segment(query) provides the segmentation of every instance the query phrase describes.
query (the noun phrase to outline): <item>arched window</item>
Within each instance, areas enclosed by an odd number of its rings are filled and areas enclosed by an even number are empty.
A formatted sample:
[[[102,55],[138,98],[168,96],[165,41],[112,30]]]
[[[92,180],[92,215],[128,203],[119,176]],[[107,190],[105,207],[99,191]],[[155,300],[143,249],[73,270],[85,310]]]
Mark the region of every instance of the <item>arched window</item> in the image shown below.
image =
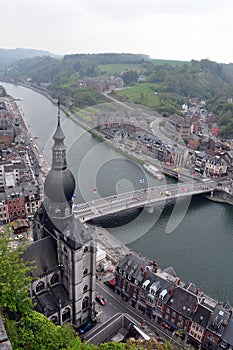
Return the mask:
[[[85,246],[84,251],[84,253],[88,252],[88,246]]]
[[[67,307],[67,309],[66,307],[62,313],[62,322],[64,322],[71,319],[71,315],[70,308]]]
[[[57,316],[52,316],[50,319],[51,322],[55,324],[58,324],[58,321]]]
[[[87,296],[83,299],[82,304],[82,309],[86,309],[88,307],[89,299]]]
[[[55,214],[61,214],[61,209],[58,207],[56,207],[55,210]]]
[[[54,274],[51,279],[50,283],[52,284],[50,285],[53,285],[59,282],[59,278],[57,273],[54,273]]]
[[[86,284],[83,289],[83,293],[85,293],[87,291],[88,287]]]
[[[65,217],[69,216],[70,214],[70,207],[66,207],[65,210]]]
[[[87,267],[83,272],[83,276],[86,276],[88,272],[88,271]]]
[[[36,287],[36,293],[38,293],[44,290],[45,288],[45,283],[43,281],[39,281]]]

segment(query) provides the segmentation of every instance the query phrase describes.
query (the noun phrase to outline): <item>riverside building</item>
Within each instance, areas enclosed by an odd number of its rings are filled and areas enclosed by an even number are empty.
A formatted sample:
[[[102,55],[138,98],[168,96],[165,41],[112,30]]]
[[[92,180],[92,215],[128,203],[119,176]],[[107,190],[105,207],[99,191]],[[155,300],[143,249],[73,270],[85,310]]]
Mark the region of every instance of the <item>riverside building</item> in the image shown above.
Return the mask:
[[[150,261],[145,258],[130,253],[125,256],[117,265],[115,277],[115,291],[119,295],[132,306],[157,324],[162,330],[175,337],[179,337],[196,348],[208,350],[233,349],[233,325],[232,308],[227,301],[222,303],[216,301],[206,295],[201,291],[193,283],[184,283],[176,274],[172,267],[162,270],[158,268],[156,260]]]

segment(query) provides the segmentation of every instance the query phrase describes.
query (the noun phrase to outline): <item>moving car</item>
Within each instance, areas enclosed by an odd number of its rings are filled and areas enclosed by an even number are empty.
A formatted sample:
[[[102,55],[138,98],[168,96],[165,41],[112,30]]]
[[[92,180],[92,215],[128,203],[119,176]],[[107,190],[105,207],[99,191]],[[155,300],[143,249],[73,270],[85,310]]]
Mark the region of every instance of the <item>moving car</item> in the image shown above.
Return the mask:
[[[104,306],[105,304],[106,306],[106,302],[107,303],[105,298],[102,296],[98,294],[96,294],[96,301],[100,303],[100,304]]]

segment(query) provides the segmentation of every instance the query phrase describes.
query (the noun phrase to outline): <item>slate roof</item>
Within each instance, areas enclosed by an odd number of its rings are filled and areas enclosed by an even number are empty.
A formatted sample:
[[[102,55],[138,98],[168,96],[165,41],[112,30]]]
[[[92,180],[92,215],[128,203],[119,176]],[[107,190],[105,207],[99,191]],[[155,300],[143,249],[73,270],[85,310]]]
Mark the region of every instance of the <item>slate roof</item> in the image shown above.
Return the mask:
[[[207,328],[208,329],[216,334],[220,336],[222,335],[226,325],[230,316],[230,312],[224,309],[221,305],[217,305],[208,323]]]
[[[53,270],[58,266],[57,253],[56,240],[52,236],[48,236],[40,240],[33,242],[27,249],[22,256],[23,260],[26,262],[31,262],[35,267],[32,271],[32,277],[39,277]]]
[[[74,216],[63,219],[50,218],[45,209],[44,202],[41,206],[37,211],[34,218],[42,224],[48,232],[56,238],[58,236],[70,247],[75,250],[81,248],[82,244],[92,239],[92,230],[91,226],[85,226],[79,219],[74,217]]]
[[[156,287],[156,294],[158,297],[163,290],[164,292],[164,297],[166,300],[169,299],[169,291],[175,284],[168,280],[161,277],[152,271],[153,266],[151,261],[144,257],[134,254],[128,254],[118,263],[118,267],[137,280],[142,286],[144,282],[149,281],[144,285],[146,290],[150,291],[150,287]],[[174,272],[173,268],[167,270]]]
[[[118,262],[118,268],[123,270],[141,283],[144,279],[144,275],[143,271],[145,271],[147,266],[151,266],[151,262],[145,258],[137,255],[131,254],[127,254],[122,260]]]
[[[25,171],[26,167],[25,163],[21,162],[16,162],[18,163],[12,163],[4,165],[4,171],[7,172],[11,172],[16,169],[22,169],[20,170],[24,169]]]
[[[232,316],[229,320],[227,325],[224,331],[222,336],[222,340],[229,344],[229,345],[233,346],[233,318]]]
[[[24,190],[25,197],[26,196],[28,196],[32,194],[38,194],[39,190],[37,186],[34,185],[29,182],[23,182],[21,185]]]
[[[54,313],[58,310],[60,309],[59,302],[61,302],[61,307],[63,307],[69,304],[70,302],[68,295],[65,289],[62,285],[57,285],[55,286],[49,290],[41,294],[37,294],[35,299],[36,303],[35,310],[46,315],[47,317]]]
[[[211,310],[210,310],[204,306],[200,304],[199,304],[197,309],[193,317],[193,322],[194,322],[204,328],[206,328],[207,325],[212,313]]]
[[[175,310],[186,317],[190,318],[192,317],[194,313],[195,307],[198,301],[198,297],[194,294],[187,290],[179,286],[176,286],[173,290],[171,297],[167,303],[167,307],[168,306]]]
[[[84,227],[83,223],[77,218],[72,220],[71,221],[65,230],[64,230],[62,236],[61,234],[61,239],[62,239],[74,249],[78,249],[79,248],[85,243],[92,239],[91,230],[92,229],[88,227]]]

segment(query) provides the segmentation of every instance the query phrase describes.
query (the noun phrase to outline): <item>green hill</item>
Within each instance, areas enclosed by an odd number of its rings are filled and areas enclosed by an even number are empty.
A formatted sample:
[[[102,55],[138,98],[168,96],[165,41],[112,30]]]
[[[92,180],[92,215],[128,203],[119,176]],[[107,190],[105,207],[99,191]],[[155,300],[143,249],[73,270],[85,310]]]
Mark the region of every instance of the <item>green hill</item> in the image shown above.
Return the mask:
[[[1,69],[0,79],[15,82],[24,82],[28,80],[34,84],[46,86],[53,98],[59,98],[63,104],[68,104],[76,108],[82,108],[104,102],[105,98],[92,86],[83,84],[83,82],[98,81],[98,86],[113,77],[121,77],[127,89],[113,91],[115,97],[125,100],[129,100],[137,104],[141,104],[160,112],[165,112],[166,114],[179,113],[182,103],[189,103],[190,98],[197,97],[206,102],[207,109],[215,114],[218,122],[221,127],[223,136],[229,137],[233,136],[233,109],[232,105],[233,87],[233,64],[223,64],[204,59],[200,61],[193,60],[189,62],[183,61],[151,59],[146,55],[106,53],[101,54],[82,54],[66,55],[62,58],[56,58],[49,56],[40,56],[21,59],[10,65],[5,69]]]

